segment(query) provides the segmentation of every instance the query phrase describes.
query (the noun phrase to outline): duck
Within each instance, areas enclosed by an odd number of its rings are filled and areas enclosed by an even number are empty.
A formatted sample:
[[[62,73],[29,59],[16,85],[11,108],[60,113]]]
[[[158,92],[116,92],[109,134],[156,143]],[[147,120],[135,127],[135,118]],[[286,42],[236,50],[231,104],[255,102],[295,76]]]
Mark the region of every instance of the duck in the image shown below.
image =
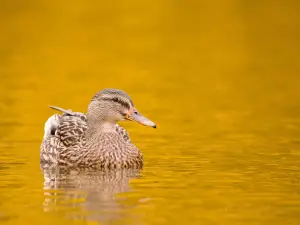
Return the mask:
[[[96,93],[92,98],[88,106],[86,113],[79,112],[75,112],[55,106],[49,107],[62,113],[61,115],[57,113],[51,116],[46,122],[44,128],[44,136],[40,148],[40,163],[43,168],[54,167],[105,169],[132,168],[139,169],[143,167],[143,154],[132,142],[127,131],[117,123],[122,120],[133,121],[145,126],[156,128],[156,124],[138,112],[130,96],[125,92],[121,90],[112,88],[106,88]]]

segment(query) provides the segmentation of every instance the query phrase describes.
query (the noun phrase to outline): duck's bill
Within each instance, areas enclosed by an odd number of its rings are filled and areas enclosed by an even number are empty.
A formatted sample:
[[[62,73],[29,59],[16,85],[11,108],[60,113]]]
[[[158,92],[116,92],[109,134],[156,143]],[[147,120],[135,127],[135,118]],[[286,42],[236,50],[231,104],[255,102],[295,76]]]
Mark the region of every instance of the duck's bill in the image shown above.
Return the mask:
[[[155,128],[156,128],[156,124],[150,120],[140,114],[140,113],[136,111],[131,115],[126,117],[127,121],[128,120],[134,121],[143,125],[148,126]]]

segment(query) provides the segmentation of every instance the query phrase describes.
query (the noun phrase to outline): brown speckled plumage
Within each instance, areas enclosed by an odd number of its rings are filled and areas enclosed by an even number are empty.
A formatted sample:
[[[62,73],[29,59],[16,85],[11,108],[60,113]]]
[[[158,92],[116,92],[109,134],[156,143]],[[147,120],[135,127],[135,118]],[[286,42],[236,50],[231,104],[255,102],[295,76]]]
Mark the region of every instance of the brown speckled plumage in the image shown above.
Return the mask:
[[[116,124],[120,120],[124,119],[133,120],[148,126],[156,127],[154,123],[144,117],[137,112],[130,98],[125,92],[115,89],[105,89],[95,94],[88,108],[87,114],[66,110],[56,107],[51,107],[63,112],[63,115],[56,114],[49,118],[45,126],[45,135],[41,146],[40,157],[41,164],[44,169],[53,165],[80,168],[104,169],[121,168],[141,168],[143,165],[143,158],[142,154],[130,140],[129,136],[125,129]]]

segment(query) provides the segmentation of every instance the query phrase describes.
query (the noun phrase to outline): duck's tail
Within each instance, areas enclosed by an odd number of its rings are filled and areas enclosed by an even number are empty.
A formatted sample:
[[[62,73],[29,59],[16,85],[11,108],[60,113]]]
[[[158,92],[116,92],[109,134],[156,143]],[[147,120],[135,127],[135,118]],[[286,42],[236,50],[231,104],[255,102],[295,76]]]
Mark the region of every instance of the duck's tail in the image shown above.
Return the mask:
[[[55,133],[57,129],[58,125],[59,127],[60,119],[61,115],[57,114],[55,114],[48,118],[48,119],[45,124],[44,129],[44,140],[47,136],[51,135],[55,135]]]
[[[76,114],[70,109],[67,110],[60,107],[54,106],[48,106],[53,109],[67,114],[70,115],[74,116]]]
[[[60,123],[60,119],[62,115],[58,114],[55,114],[48,118],[48,119],[45,124],[44,129],[44,140],[47,136],[51,135],[55,135],[56,130]],[[71,109],[67,110],[56,106],[48,106],[53,109],[64,113],[68,115],[74,115],[74,114]]]

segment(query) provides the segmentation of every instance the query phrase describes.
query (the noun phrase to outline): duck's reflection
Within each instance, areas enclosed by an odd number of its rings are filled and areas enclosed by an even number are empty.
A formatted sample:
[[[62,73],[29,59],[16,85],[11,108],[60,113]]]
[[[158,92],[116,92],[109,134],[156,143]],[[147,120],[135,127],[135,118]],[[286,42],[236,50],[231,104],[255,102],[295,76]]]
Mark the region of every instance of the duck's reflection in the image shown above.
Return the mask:
[[[140,171],[135,169],[103,171],[83,171],[52,168],[43,168],[44,176],[44,192],[45,196],[44,205],[44,210],[48,212],[51,211],[64,211],[69,218],[74,219],[79,219],[97,221],[103,223],[115,221],[120,219],[124,219],[126,210],[130,205],[122,203],[121,198],[116,199],[116,194],[132,191],[129,184],[131,179],[137,179],[140,175]]]

